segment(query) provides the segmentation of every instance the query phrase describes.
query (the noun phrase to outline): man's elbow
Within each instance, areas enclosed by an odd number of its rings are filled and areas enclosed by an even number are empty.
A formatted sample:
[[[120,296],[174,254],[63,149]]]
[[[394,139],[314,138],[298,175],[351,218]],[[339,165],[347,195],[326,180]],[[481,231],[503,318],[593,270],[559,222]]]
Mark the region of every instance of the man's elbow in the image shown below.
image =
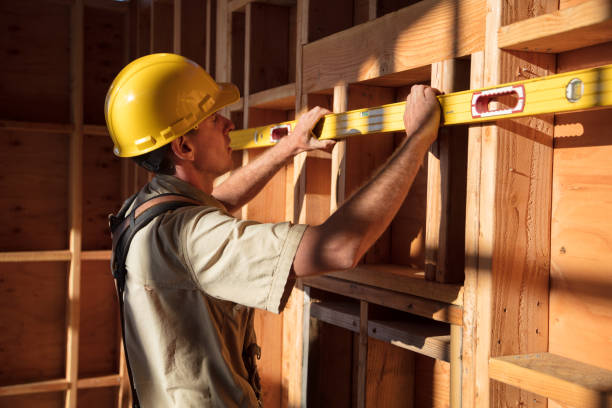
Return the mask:
[[[336,237],[330,237],[321,226],[315,227],[308,227],[298,249],[294,262],[294,269],[296,276],[303,277],[316,275],[354,268],[360,259],[358,249],[348,241],[341,240]]]

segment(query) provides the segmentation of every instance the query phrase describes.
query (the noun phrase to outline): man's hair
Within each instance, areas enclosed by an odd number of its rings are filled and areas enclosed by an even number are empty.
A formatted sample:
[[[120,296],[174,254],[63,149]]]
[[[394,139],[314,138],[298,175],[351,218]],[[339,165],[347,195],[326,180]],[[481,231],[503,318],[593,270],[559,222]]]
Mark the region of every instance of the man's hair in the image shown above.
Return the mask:
[[[133,157],[132,160],[145,169],[156,174],[175,175],[175,166],[172,158],[173,154],[170,143],[165,145],[148,153]]]

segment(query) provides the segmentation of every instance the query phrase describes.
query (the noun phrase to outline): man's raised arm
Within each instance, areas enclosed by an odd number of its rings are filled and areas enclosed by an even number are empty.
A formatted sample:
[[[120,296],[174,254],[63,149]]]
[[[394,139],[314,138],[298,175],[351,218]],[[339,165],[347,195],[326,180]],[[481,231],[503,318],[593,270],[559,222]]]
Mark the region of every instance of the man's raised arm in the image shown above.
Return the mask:
[[[302,115],[293,132],[283,138],[273,147],[269,149],[252,162],[234,171],[225,181],[214,188],[212,194],[217,199],[224,204],[230,212],[239,208],[250,201],[257,194],[282,166],[297,154],[306,151],[318,149],[330,149],[336,142],[329,140],[320,141],[311,136],[310,131],[319,120],[330,111],[317,107]]]
[[[427,150],[436,137],[440,119],[440,107],[436,97],[437,91],[427,86],[417,85],[412,87],[410,94],[407,98],[404,119],[407,137],[383,167],[363,186],[334,212],[323,224],[307,228],[297,251],[293,265],[296,276],[309,276],[354,267],[360,259],[386,229],[399,209],[407,194],[422,163]]]

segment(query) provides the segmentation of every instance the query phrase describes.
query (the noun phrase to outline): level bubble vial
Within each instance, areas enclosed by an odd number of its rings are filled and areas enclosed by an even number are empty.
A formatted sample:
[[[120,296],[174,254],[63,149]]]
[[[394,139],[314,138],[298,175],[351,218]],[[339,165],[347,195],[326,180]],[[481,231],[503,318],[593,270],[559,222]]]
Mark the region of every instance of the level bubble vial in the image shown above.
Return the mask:
[[[577,78],[575,78],[570,81],[566,87],[566,98],[569,102],[574,103],[581,99],[583,95],[584,91],[584,84],[582,80]]]

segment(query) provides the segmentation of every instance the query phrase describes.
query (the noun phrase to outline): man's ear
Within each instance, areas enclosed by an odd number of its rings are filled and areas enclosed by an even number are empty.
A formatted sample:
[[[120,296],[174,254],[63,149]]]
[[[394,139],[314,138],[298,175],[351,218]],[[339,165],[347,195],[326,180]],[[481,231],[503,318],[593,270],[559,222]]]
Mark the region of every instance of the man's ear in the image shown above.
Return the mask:
[[[176,157],[181,160],[188,161],[192,161],[194,157],[194,152],[193,147],[190,140],[185,135],[176,139],[171,142],[171,148]]]

